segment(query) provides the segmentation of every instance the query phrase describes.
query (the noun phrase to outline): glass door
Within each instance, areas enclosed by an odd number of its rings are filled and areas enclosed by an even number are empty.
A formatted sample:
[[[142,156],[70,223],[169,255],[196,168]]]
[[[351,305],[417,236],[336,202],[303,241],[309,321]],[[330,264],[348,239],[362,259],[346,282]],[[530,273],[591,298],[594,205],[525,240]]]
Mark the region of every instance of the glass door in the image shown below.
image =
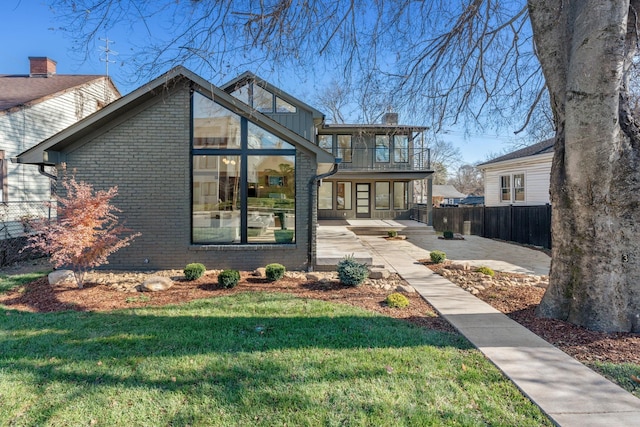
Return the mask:
[[[370,218],[370,184],[358,183],[356,186],[356,218]]]

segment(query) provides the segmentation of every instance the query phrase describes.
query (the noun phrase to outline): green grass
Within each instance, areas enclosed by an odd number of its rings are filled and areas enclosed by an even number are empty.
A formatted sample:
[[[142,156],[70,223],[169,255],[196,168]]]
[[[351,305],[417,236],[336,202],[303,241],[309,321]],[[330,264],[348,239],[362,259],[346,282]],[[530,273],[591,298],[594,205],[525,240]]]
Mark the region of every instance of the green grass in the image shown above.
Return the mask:
[[[587,364],[590,368],[611,380],[636,396],[640,398],[640,383],[632,379],[632,376],[640,379],[640,365],[631,363],[624,363],[616,364],[608,362],[593,362],[588,364]]]
[[[24,285],[40,278],[48,274],[48,271],[43,271],[41,272],[37,272],[24,274],[12,275],[8,275],[0,274],[0,293],[8,291],[16,287]]]
[[[160,425],[257,426],[290,425],[300,426],[367,425],[461,425],[537,426],[550,424],[540,410],[520,394],[508,380],[460,335],[432,331],[353,307],[271,293],[249,293],[192,302],[181,306],[124,310],[107,313],[68,312],[45,314],[0,309],[0,425],[30,426],[41,425],[156,426]]]

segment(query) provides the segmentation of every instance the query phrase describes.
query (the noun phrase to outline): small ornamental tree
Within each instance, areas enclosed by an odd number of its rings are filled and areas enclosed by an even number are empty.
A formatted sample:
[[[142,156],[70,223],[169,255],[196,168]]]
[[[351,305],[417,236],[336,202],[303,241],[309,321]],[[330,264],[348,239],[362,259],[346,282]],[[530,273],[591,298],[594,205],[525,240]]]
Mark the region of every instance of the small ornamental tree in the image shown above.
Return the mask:
[[[118,250],[129,245],[132,240],[142,234],[139,233],[125,235],[131,231],[119,223],[115,212],[121,211],[111,204],[111,199],[117,195],[117,186],[104,191],[94,191],[93,186],[82,181],[77,182],[74,175],[67,176],[65,167],[63,164],[63,178],[60,183],[64,191],[64,196],[55,196],[57,207],[57,219],[31,222],[34,232],[29,239],[29,243],[25,248],[33,248],[49,255],[53,266],[57,268],[65,266],[73,271],[78,287],[82,289],[86,272],[90,269],[101,265],[108,264],[107,257]]]

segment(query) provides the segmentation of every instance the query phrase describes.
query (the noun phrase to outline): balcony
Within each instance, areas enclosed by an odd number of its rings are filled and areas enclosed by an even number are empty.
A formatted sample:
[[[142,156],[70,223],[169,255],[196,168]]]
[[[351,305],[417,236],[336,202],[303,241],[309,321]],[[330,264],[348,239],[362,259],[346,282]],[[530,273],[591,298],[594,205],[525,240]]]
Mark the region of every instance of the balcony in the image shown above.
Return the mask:
[[[348,173],[353,172],[397,172],[401,171],[410,172],[430,172],[429,150],[420,148],[419,149],[411,148],[396,151],[392,150],[377,150],[373,148],[355,148],[351,149],[338,150],[334,155],[342,159],[339,169],[340,172]]]

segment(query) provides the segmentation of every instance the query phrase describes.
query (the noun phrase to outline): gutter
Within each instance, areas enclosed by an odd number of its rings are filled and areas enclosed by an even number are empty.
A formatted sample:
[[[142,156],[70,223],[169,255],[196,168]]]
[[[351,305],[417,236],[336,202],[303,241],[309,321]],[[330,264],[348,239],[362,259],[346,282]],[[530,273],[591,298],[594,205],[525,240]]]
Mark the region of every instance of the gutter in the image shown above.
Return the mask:
[[[39,164],[38,167],[38,172],[42,175],[54,181],[54,182],[57,181],[57,176],[50,174],[44,170],[45,166],[44,164]]]
[[[313,271],[314,266],[313,253],[313,245],[315,244],[315,240],[313,237],[313,230],[318,225],[313,222],[313,219],[314,210],[317,212],[317,208],[314,209],[314,200],[318,198],[314,196],[314,186],[321,180],[337,173],[342,159],[340,158],[336,158],[332,168],[329,172],[322,174],[313,176],[309,182],[309,193],[310,197],[309,206],[308,231],[308,271]]]

